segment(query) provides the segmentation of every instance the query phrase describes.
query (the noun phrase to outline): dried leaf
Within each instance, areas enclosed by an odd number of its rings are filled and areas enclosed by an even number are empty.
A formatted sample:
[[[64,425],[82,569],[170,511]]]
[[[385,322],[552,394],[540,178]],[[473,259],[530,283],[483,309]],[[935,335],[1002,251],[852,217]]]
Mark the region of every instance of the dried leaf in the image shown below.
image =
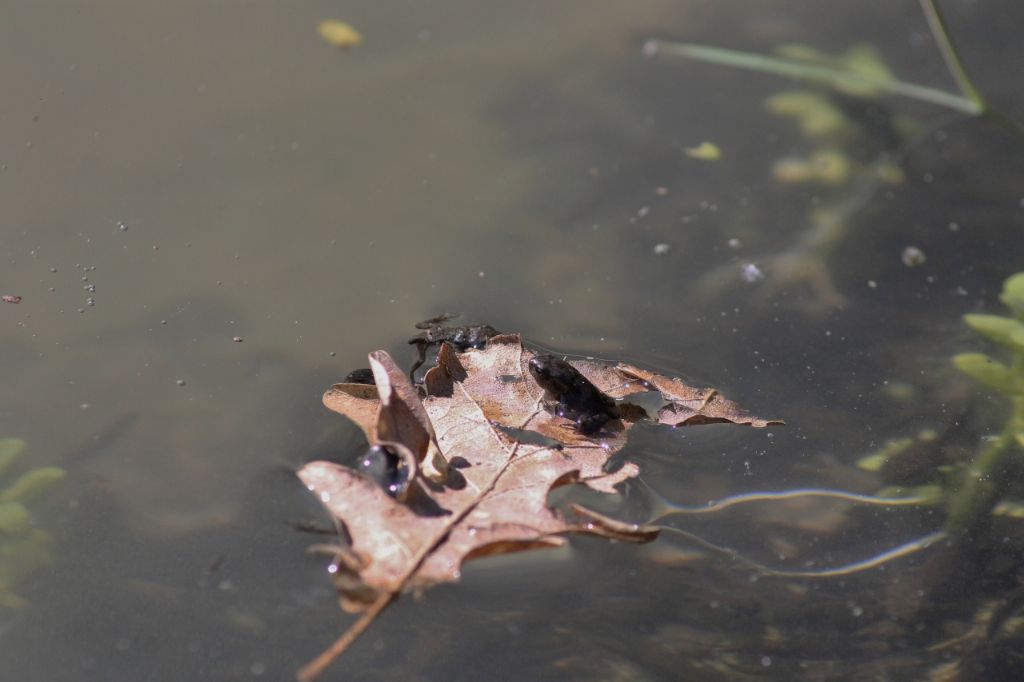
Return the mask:
[[[376,385],[336,384],[324,396],[325,405],[355,421],[373,445],[392,440],[412,452],[422,465],[433,456],[449,468],[442,479],[420,476],[404,501],[391,497],[379,484],[353,470],[330,462],[311,462],[297,473],[335,518],[350,543],[336,563],[336,584],[346,608],[367,611],[346,635],[299,675],[309,680],[355,639],[397,594],[459,579],[462,564],[472,558],[527,549],[562,546],[568,533],[583,533],[630,542],[647,542],[657,537],[657,528],[624,523],[576,506],[573,519],[546,505],[549,492],[557,486],[578,482],[600,492],[614,493],[616,485],[638,474],[638,467],[628,462],[612,473],[603,470],[609,459],[624,446],[628,429],[647,414],[642,408],[620,401],[617,418],[605,423],[596,434],[583,435],[573,422],[545,409],[543,390],[528,371],[533,352],[523,347],[519,335],[498,335],[489,339],[485,349],[460,353],[446,343],[441,345],[436,365],[424,375],[423,396],[384,350],[369,354]],[[667,402],[658,417],[661,423],[680,425],[727,421],[758,426],[781,423],[753,418],[710,389],[694,390],[680,381],[632,367],[583,360],[570,363],[600,390],[615,398],[658,389]]]
[[[664,425],[676,426],[715,423],[730,423],[746,425],[761,428],[772,425],[784,425],[781,420],[765,420],[751,416],[735,403],[726,399],[713,388],[696,389],[687,385],[680,379],[667,377],[632,366],[621,363],[615,368],[624,378],[641,382],[633,387],[643,386],[629,392],[653,389],[659,391],[668,404],[660,409],[657,420]]]

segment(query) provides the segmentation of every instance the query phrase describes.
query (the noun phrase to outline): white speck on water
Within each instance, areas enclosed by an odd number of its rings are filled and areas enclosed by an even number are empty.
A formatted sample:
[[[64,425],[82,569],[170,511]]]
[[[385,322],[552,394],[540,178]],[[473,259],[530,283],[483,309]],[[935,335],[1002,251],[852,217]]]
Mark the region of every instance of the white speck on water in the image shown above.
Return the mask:
[[[122,221],[118,221],[117,225],[119,230],[123,232],[125,232],[128,230],[128,226]]]
[[[267,665],[263,662],[258,661],[253,663],[250,667],[250,674],[254,676],[261,676],[266,673],[267,669]]]
[[[176,382],[177,386],[182,387],[186,385],[186,381],[183,379],[178,379]]]
[[[763,272],[756,264],[751,263],[747,263],[741,266],[741,278],[748,283],[755,283],[763,280],[765,276]]]
[[[874,289],[878,287],[877,281],[873,280],[868,280],[867,285],[870,288]]]
[[[955,232],[959,231],[960,227],[958,223],[954,222],[950,222],[948,226],[948,228],[951,232]]]
[[[903,251],[901,255],[901,259],[904,265],[908,267],[914,267],[922,265],[926,262],[926,256],[922,250],[915,246],[908,246]]]
[[[643,218],[647,216],[650,212],[650,206],[642,206],[637,212],[637,217]]]
[[[323,503],[327,503],[331,501],[331,496],[329,492],[324,491],[320,493],[319,497]]]
[[[771,657],[767,656],[762,656],[761,661],[762,666],[766,667],[770,666],[772,662]]]
[[[732,238],[728,240],[727,244],[730,248],[735,249],[742,247],[742,243],[740,239],[736,238]]]
[[[669,244],[665,243],[659,243],[654,246],[653,250],[656,255],[663,255],[668,253],[671,248]]]

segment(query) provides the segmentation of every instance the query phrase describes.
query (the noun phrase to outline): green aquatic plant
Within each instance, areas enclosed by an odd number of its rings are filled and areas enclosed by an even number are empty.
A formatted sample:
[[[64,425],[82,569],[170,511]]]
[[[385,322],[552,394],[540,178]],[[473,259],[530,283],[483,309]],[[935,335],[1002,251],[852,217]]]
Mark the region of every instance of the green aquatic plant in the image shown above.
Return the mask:
[[[975,331],[1008,351],[1008,362],[1001,362],[984,353],[962,353],[953,357],[953,364],[962,372],[1005,398],[1009,408],[1005,423],[997,436],[988,439],[981,451],[965,462],[939,464],[925,476],[930,479],[908,486],[890,486],[873,495],[818,488],[742,493],[698,506],[683,506],[668,502],[652,491],[656,503],[647,524],[656,524],[671,516],[695,516],[714,513],[739,505],[809,498],[827,498],[848,503],[892,508],[907,507],[941,507],[945,509],[945,520],[937,530],[863,560],[841,566],[811,570],[790,570],[771,567],[749,559],[729,548],[714,544],[688,531],[670,526],[661,527],[715,553],[725,556],[762,574],[780,577],[825,578],[843,576],[874,568],[932,546],[941,540],[949,541],[953,547],[983,542],[992,517],[1024,518],[1024,502],[1013,497],[1013,486],[1024,467],[1024,271],[1006,280],[1000,299],[1010,310],[1011,316],[968,314],[963,319]],[[877,472],[904,458],[913,458],[940,445],[943,437],[929,429],[913,437],[894,439],[858,462],[860,469]]]
[[[965,353],[954,356],[953,363],[960,371],[1006,399],[1009,408],[1005,423],[997,436],[992,438],[968,466],[956,477],[949,493],[947,530],[952,536],[967,533],[988,522],[991,514],[1003,500],[1021,467],[1024,450],[1024,271],[1007,278],[1000,298],[1010,311],[1010,316],[970,314],[964,316],[964,321],[976,332],[1005,349],[1009,356],[1009,363],[1005,364],[983,353]],[[1010,503],[1002,505],[1004,509],[1014,507]]]
[[[898,80],[870,47],[855,46],[839,57],[831,57],[804,46],[785,46],[774,56],[738,51],[718,47],[681,42],[650,40],[643,47],[648,55],[662,54],[811,81],[851,94],[864,95],[891,94],[927,102],[972,115],[987,115],[1020,134],[1021,128],[994,110],[981,94],[966,71],[953,44],[943,16],[935,0],[921,0],[921,6],[936,44],[959,90],[959,94]]]
[[[771,176],[783,185],[810,184],[818,186],[815,205],[807,210],[806,224],[798,238],[783,249],[758,255],[755,260],[769,276],[758,295],[767,296],[801,285],[811,292],[803,305],[813,314],[843,305],[845,298],[836,287],[827,263],[841,247],[850,232],[853,217],[880,186],[901,184],[905,176],[899,165],[899,151],[917,135],[919,125],[907,117],[889,111],[877,101],[885,90],[871,84],[893,78],[892,72],[876,48],[862,43],[832,55],[805,45],[792,44],[778,47],[778,58],[815,73],[818,68],[852,74],[849,79],[829,83],[830,89],[808,87],[777,92],[765,99],[767,112],[794,121],[808,149],[801,153],[790,153],[774,161]],[[736,282],[733,264],[705,273],[698,285],[709,294]]]
[[[936,0],[921,0],[920,5],[936,46],[959,92],[952,92],[900,80],[873,46],[860,44],[833,55],[802,44],[778,46],[773,56],[685,42],[650,40],[644,44],[645,55],[682,58],[801,80],[815,88],[775,94],[766,104],[773,114],[793,118],[813,148],[806,154],[778,159],[773,168],[774,179],[786,184],[811,183],[837,191],[808,214],[807,227],[796,241],[781,251],[766,253],[755,259],[768,281],[759,288],[762,296],[804,285],[812,294],[804,304],[810,313],[820,313],[843,305],[845,298],[835,285],[827,262],[842,246],[850,232],[851,219],[880,186],[900,184],[905,176],[898,163],[901,149],[922,138],[915,125],[898,115],[876,115],[886,110],[877,103],[882,96],[905,97],[947,108],[962,114],[987,118],[1017,137],[1024,138],[1024,128],[990,104],[974,84],[960,58]],[[735,266],[715,268],[701,277],[698,286],[709,295],[737,282]],[[856,161],[853,152],[880,145],[872,161]]]
[[[41,567],[51,562],[50,537],[46,532],[35,527],[26,502],[66,475],[65,471],[55,467],[40,467],[24,473],[0,491],[0,608],[23,608],[26,604],[25,599],[15,593],[14,588]],[[25,450],[25,441],[15,438],[0,439],[0,476],[4,473]]]

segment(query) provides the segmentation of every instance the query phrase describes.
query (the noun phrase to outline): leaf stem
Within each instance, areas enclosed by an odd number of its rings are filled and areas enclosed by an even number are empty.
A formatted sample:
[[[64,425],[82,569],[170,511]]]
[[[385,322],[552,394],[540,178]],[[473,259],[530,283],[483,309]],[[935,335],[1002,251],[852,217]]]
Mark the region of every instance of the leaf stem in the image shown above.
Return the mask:
[[[934,104],[972,115],[979,115],[985,110],[980,100],[929,87],[897,80],[873,78],[851,70],[812,64],[790,59],[690,43],[651,40],[644,45],[645,54],[664,54],[755,71],[821,82],[831,86],[869,86],[884,92]]]
[[[975,103],[980,113],[989,109],[982,95],[974,85],[966,70],[952,41],[943,14],[934,0],[920,0],[920,4],[927,21],[929,28],[950,73],[956,82],[962,94]]]
[[[299,682],[312,682],[316,679],[360,636],[366,631],[379,615],[397,596],[398,592],[383,592],[363,614],[328,647],[298,671],[296,677]]]

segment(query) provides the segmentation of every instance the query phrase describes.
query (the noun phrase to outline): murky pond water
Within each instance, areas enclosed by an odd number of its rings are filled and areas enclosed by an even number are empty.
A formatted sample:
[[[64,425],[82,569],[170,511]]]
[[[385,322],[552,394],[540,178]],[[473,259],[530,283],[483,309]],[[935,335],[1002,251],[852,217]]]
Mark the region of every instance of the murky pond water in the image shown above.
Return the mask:
[[[626,453],[644,472],[618,499],[589,501],[639,522],[658,498],[691,505],[741,492],[820,486],[873,494],[883,482],[854,463],[886,442],[932,428],[969,454],[1003,423],[1008,403],[957,376],[949,356],[986,347],[960,321],[964,312],[996,312],[1003,279],[1024,267],[1024,141],[993,122],[905,98],[861,99],[811,87],[849,126],[821,136],[765,105],[806,83],[642,52],[646,39],[683,40],[759,52],[798,42],[834,55],[870,42],[901,80],[956,91],[916,3],[679,2],[674,0],[485,3],[440,0],[427,3],[48,2],[8,6],[0,23],[1,292],[23,300],[2,306],[0,435],[27,441],[18,471],[46,465],[66,468],[67,478],[31,504],[36,523],[52,537],[54,562],[12,587],[29,606],[0,609],[0,657],[10,680],[288,679],[352,620],[339,611],[321,560],[303,554],[313,539],[289,525],[325,517],[292,473],[304,462],[362,448],[357,429],[322,407],[320,394],[379,347],[410,361],[414,322],[450,310],[560,351],[635,362],[715,387],[761,416],[784,418],[785,429],[637,429]],[[653,546],[637,547],[574,539],[571,548],[467,564],[463,582],[396,603],[328,674],[326,679],[921,680],[976,651],[954,679],[1019,679],[1021,664],[1002,630],[986,642],[969,629],[978,613],[1000,607],[1020,579],[1021,522],[1001,520],[995,530],[1006,548],[967,568],[945,593],[929,588],[930,550],[856,575],[814,580],[767,577],[668,530]],[[855,509],[835,501],[803,500],[737,508],[711,518],[666,521],[763,564],[797,571],[856,562],[942,527],[942,509]],[[950,27],[978,84],[1011,118],[1024,122],[1019,82],[1021,10],[1013,3],[948,2]],[[366,39],[350,53],[331,48],[315,32],[327,17],[350,21]],[[706,140],[722,150],[718,161],[687,153]]]

